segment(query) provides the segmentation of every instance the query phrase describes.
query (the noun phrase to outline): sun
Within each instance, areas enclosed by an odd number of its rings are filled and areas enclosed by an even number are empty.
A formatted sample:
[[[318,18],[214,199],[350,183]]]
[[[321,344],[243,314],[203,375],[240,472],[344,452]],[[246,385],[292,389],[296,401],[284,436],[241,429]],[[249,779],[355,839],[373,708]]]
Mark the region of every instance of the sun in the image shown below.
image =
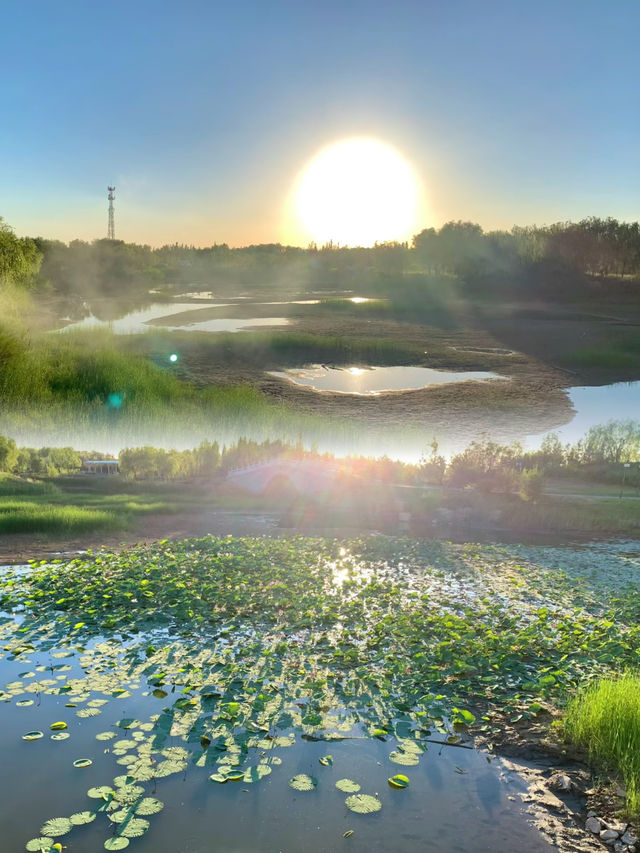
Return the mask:
[[[319,245],[330,243],[352,246],[371,246],[378,242],[408,240],[414,232],[418,215],[419,183],[405,159],[391,146],[373,138],[352,138],[335,143],[319,152],[303,169],[296,182],[292,200],[294,228],[303,240],[312,241]]]

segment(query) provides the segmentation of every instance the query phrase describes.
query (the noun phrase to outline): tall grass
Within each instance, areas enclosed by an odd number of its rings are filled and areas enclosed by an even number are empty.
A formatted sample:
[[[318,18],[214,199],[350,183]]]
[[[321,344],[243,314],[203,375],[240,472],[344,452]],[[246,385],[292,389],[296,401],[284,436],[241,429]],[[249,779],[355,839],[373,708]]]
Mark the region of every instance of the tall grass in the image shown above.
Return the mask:
[[[60,493],[59,489],[52,483],[48,481],[37,482],[7,474],[0,473],[0,497],[20,497],[45,496],[49,498]]]
[[[113,512],[70,506],[58,506],[50,504],[31,503],[24,501],[2,501],[0,505],[0,534],[19,533],[48,533],[71,534],[99,530],[114,529],[118,524],[118,518]]]
[[[564,725],[567,736],[576,744],[587,749],[592,762],[603,769],[619,771],[623,778],[627,794],[627,806],[633,815],[640,815],[640,675],[625,675],[617,678],[601,679],[581,691],[568,705]]]

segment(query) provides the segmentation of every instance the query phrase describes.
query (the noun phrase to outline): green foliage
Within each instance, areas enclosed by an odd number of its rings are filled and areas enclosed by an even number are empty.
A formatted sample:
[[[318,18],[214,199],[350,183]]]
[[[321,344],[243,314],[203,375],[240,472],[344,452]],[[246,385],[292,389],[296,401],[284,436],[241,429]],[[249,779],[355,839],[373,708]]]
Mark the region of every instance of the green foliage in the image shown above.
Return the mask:
[[[631,674],[620,677],[599,679],[579,691],[568,705],[564,722],[565,734],[575,743],[588,750],[590,759],[602,769],[618,771],[622,774],[626,790],[628,807],[635,816],[640,815],[640,706],[638,699],[640,692],[640,677]]]
[[[447,469],[446,476],[447,482],[456,487],[474,486],[483,492],[500,491],[511,491],[518,481],[516,463],[520,461],[523,449],[517,444],[506,446],[499,445],[486,437],[481,440],[471,442],[464,452],[453,457]]]
[[[28,285],[32,283],[40,267],[42,256],[35,242],[29,238],[17,238],[11,228],[0,218],[0,287],[7,284]]]
[[[520,481],[520,494],[523,499],[534,503],[537,502],[543,493],[545,482],[545,474],[539,469],[535,468],[523,472]]]

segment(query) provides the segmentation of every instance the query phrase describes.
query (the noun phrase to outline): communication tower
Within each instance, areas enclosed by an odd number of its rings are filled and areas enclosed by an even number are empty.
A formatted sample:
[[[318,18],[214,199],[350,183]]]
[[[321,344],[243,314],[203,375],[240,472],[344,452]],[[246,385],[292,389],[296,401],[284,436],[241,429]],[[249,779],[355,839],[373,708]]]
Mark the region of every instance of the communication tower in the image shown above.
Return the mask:
[[[115,190],[115,186],[108,186],[108,199],[109,203],[108,212],[108,230],[107,239],[114,240],[115,238],[114,210]]]

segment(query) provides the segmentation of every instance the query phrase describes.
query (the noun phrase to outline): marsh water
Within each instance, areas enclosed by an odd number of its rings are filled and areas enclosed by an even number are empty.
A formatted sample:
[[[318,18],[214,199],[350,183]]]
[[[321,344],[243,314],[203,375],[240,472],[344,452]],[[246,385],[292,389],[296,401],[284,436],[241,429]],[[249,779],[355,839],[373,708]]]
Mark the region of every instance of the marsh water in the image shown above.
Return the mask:
[[[419,764],[406,768],[388,763],[393,744],[362,736],[328,742],[303,740],[294,732],[287,743],[266,753],[273,772],[255,784],[237,783],[218,784],[208,779],[211,769],[187,763],[183,772],[141,783],[145,796],[159,799],[165,807],[151,817],[149,830],[141,837],[131,839],[130,848],[145,853],[262,853],[266,851],[329,853],[346,849],[363,852],[409,849],[471,853],[518,849],[524,853],[541,853],[550,847],[531,825],[518,796],[525,788],[517,776],[503,772],[499,760],[474,750],[443,744],[426,744]],[[127,773],[117,742],[103,737],[143,739],[138,723],[160,714],[181,695],[157,697],[130,664],[138,647],[151,638],[111,642],[104,637],[75,648],[60,637],[60,644],[19,654],[4,654],[0,662],[0,686],[10,691],[0,704],[3,771],[0,775],[0,821],[3,849],[19,851],[53,818],[97,811],[94,820],[56,838],[72,853],[96,853],[117,828],[99,808],[105,803],[88,797],[87,790],[112,783],[116,775]],[[345,807],[345,795],[334,783],[346,777],[361,783],[362,792],[379,797],[383,808],[375,814],[355,814]],[[317,787],[310,791],[293,791],[288,781],[299,773],[317,777]],[[410,774],[410,788],[393,791],[386,779],[397,771]],[[67,739],[52,739],[50,727],[55,720],[67,723]],[[9,614],[2,614],[2,632],[5,642],[16,636],[19,620],[9,631]],[[40,730],[45,736],[35,741],[22,740],[26,732]],[[80,770],[72,762],[87,757],[93,764]],[[322,767],[319,758],[331,753],[334,764]],[[173,736],[166,743],[185,747],[183,737]],[[178,654],[181,640],[170,639]],[[72,693],[59,693],[67,684]],[[122,694],[112,688],[119,683]]]
[[[581,386],[569,388],[567,392],[575,413],[570,423],[553,430],[563,443],[574,443],[584,436],[591,427],[605,423],[610,419],[623,420],[628,419],[637,420],[640,416],[640,382],[622,382],[601,386]],[[528,436],[527,445],[531,447],[538,447],[545,436]]]
[[[230,318],[211,319],[200,321],[196,319],[187,323],[172,323],[171,318],[175,315],[196,310],[202,303],[191,302],[187,303],[155,303],[143,309],[131,311],[116,320],[103,320],[91,314],[80,321],[70,323],[60,330],[64,332],[78,329],[99,328],[109,328],[116,334],[124,335],[148,332],[155,327],[150,325],[151,321],[164,320],[161,327],[171,331],[237,332],[247,328],[257,326],[286,326],[289,322],[288,318],[278,317]],[[223,308],[228,306],[224,303],[210,303],[199,309],[206,312],[212,308]]]
[[[211,291],[194,291],[176,295],[172,301],[157,302],[130,310],[123,307],[122,316],[106,320],[98,309],[81,320],[67,323],[60,331],[109,327],[118,335],[139,334],[159,328],[167,331],[216,333],[240,331],[253,328],[285,328],[293,322],[286,316],[264,316],[266,307],[281,305],[311,306],[318,303],[318,297],[358,304],[373,301],[367,296],[312,292],[300,294],[300,298],[260,301],[243,295],[218,298]],[[491,371],[437,370],[419,364],[382,366],[357,364],[344,366],[316,363],[270,371],[271,375],[285,382],[318,391],[374,398],[389,392],[397,393],[470,381],[480,383],[505,382],[507,377]],[[551,430],[535,430],[537,416],[534,403],[520,431],[511,430],[509,440],[519,439],[527,448],[535,449],[550,432],[556,432],[563,443],[578,441],[591,427],[611,419],[639,418],[640,414],[640,381],[600,386],[567,388],[565,394],[575,413],[569,422],[562,424],[561,420],[567,416],[567,409],[559,410],[559,425]],[[425,443],[433,437],[431,433],[424,438],[407,434],[400,444],[396,431],[389,431],[389,438],[369,438],[358,433],[357,448],[351,439],[327,443],[321,438],[313,437],[322,449],[338,453],[365,452],[415,462],[425,453]],[[458,435],[458,423],[452,423],[451,428],[436,435],[442,452],[449,454],[460,452],[477,435],[470,434],[468,426]],[[172,446],[189,446],[206,436],[198,436],[191,441],[186,435],[182,441],[173,440]],[[234,317],[239,305],[252,316]],[[489,353],[511,355],[511,350],[491,349]],[[224,440],[235,441],[235,435],[224,435]],[[497,414],[496,431],[502,425]],[[256,379],[260,379],[260,371],[256,367]]]
[[[417,366],[363,367],[332,367],[317,364],[301,369],[290,369],[269,374],[315,390],[357,395],[376,395],[389,391],[408,391],[439,385],[471,381],[504,380],[508,378],[492,372],[472,371],[446,371]]]

